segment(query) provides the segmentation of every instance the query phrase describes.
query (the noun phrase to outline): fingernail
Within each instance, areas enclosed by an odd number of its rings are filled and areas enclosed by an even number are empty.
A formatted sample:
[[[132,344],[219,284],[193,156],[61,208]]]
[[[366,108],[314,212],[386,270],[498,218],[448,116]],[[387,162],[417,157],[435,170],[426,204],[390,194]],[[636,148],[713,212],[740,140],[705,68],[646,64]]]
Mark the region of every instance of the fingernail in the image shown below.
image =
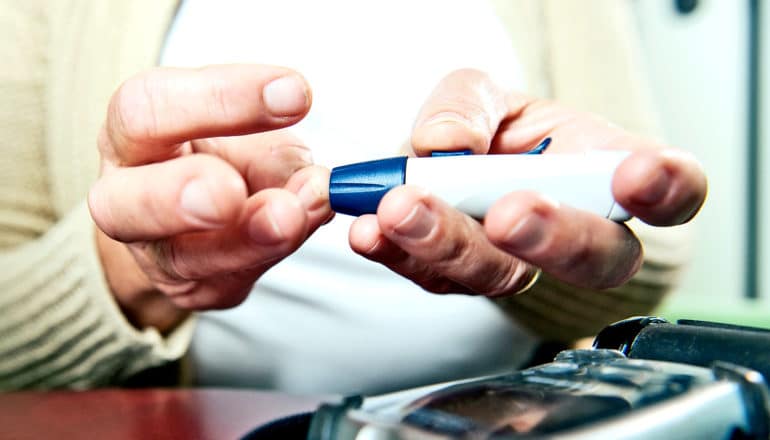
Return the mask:
[[[545,238],[548,225],[547,220],[537,213],[532,212],[514,226],[506,238],[504,245],[509,251],[519,252],[533,249]]]
[[[325,194],[325,186],[328,186],[328,181],[324,182],[319,176],[313,175],[308,181],[303,184],[297,193],[297,195],[305,209],[309,211],[318,207],[319,203],[324,201],[326,199]]]
[[[636,194],[632,198],[632,202],[645,205],[653,205],[663,201],[668,192],[670,185],[670,177],[666,170],[658,166],[654,171],[652,171],[646,179],[645,187],[644,190]]]
[[[462,124],[467,126],[471,125],[470,121],[466,118],[457,113],[451,112],[441,112],[434,115],[425,121],[423,125],[436,125],[445,123],[449,123]]]
[[[215,203],[211,193],[206,184],[201,180],[192,180],[183,188],[180,199],[180,203],[181,207],[187,214],[192,216],[196,219],[208,223],[221,223],[220,213]]]
[[[285,238],[280,229],[273,213],[271,205],[267,205],[260,208],[253,214],[249,222],[248,230],[250,238],[255,244],[267,246],[278,244],[282,242]]]
[[[306,110],[308,103],[308,97],[306,85],[301,79],[294,75],[290,75],[274,80],[265,86],[262,93],[263,97],[263,101],[268,111],[274,116],[292,116],[300,114]]]
[[[422,202],[418,202],[408,215],[397,225],[393,228],[395,233],[410,239],[420,239],[428,236],[434,228],[436,224],[436,217]]]

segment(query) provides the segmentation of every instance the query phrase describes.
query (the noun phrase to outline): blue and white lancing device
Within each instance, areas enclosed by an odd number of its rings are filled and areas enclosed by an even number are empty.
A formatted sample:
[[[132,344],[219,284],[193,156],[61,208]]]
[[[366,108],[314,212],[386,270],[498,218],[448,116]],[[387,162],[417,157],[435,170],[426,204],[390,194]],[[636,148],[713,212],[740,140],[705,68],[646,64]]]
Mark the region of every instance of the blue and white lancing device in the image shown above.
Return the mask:
[[[333,169],[330,178],[330,204],[335,212],[356,216],[376,212],[380,200],[391,188],[406,184],[422,187],[461,211],[475,218],[483,218],[491,205],[506,194],[518,190],[536,191],[563,204],[594,213],[614,221],[627,221],[631,216],[612,198],[611,183],[615,169],[630,153],[626,151],[594,150],[576,154],[539,154],[551,142],[549,137],[531,152],[522,154],[496,155],[472,155],[468,152],[441,154],[420,158],[397,157],[345,165]]]

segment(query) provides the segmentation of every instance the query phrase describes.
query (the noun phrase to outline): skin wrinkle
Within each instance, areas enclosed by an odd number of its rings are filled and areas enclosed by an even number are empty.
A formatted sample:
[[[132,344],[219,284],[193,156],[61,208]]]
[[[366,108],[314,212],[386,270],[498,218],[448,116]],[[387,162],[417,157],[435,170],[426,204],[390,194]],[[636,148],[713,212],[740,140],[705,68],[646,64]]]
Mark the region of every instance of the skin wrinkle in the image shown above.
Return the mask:
[[[230,109],[228,95],[226,92],[227,85],[222,83],[221,79],[217,78],[211,81],[209,90],[210,98],[203,101],[209,103],[208,110],[210,116],[214,121],[218,118],[223,118],[227,120],[236,119],[237,113],[234,116]]]
[[[486,81],[480,81],[477,87],[477,94],[480,101],[486,117],[487,127],[490,134],[496,133],[500,124],[504,119],[507,109],[504,95],[502,96],[494,90],[494,88]]]
[[[146,75],[130,81],[121,90],[118,101],[118,112],[121,124],[119,125],[127,145],[134,145],[140,143],[156,143],[160,132],[160,123],[157,108],[158,104],[156,94],[153,90],[160,87],[155,85],[158,81],[155,75]],[[131,81],[138,81],[141,87],[137,88],[143,93],[133,96],[141,98],[139,103],[147,105],[133,105],[125,90],[129,85],[133,85]],[[143,108],[141,112],[134,111],[136,108]],[[127,118],[130,114],[134,117]]]
[[[511,97],[505,97],[508,109],[515,109],[512,111],[508,111],[500,123],[495,137],[499,142],[493,142],[493,151],[497,148],[502,148],[508,145],[514,145],[525,144],[527,149],[534,138],[541,136],[548,130],[534,123],[544,118],[539,117],[532,121],[528,121],[528,116],[537,115],[538,109],[546,104],[539,102],[528,96],[515,94]],[[521,136],[529,132],[533,134]],[[558,114],[562,112],[552,111]],[[527,139],[523,142],[521,138]]]
[[[107,129],[107,124],[105,121],[102,125],[98,134],[97,143],[98,150],[102,157],[100,167],[100,171],[103,175],[106,170],[110,170],[116,167],[112,164],[118,162],[118,159],[115,154],[115,151],[112,145]],[[107,110],[111,115],[111,108]],[[113,107],[111,103],[109,107]]]
[[[468,279],[483,280],[480,286],[469,286],[477,293],[488,295],[495,295],[504,293],[509,286],[520,283],[516,278],[521,275],[513,270],[517,260],[508,256],[494,257],[494,253],[499,252],[495,246],[484,246],[475,241],[466,241],[466,245],[461,249],[456,250],[461,253],[455,256],[450,260],[462,267],[470,267],[469,273],[482,276],[472,276]],[[465,223],[469,229],[479,229],[476,222],[467,216]],[[478,259],[475,255],[485,253],[483,247],[487,247],[487,252],[492,254],[489,259]],[[492,280],[488,279],[484,274],[492,275]],[[502,260],[504,268],[499,267]],[[481,236],[480,240],[484,240],[484,236]],[[492,244],[485,241],[485,244]]]
[[[140,77],[135,77],[122,84],[110,102],[107,125],[110,129],[106,131],[111,151],[115,152],[107,157],[112,158],[120,166],[140,165],[152,163],[164,158],[172,158],[181,156],[184,152],[183,143],[169,144],[159,140],[160,132],[156,98],[151,90],[155,75],[147,75]],[[156,152],[140,160],[131,156],[132,149],[137,145],[155,145],[159,147]],[[126,90],[133,87],[143,92],[138,94],[130,94]],[[142,98],[140,104],[135,103],[137,95]],[[122,145],[127,149],[122,151],[115,146]],[[135,111],[136,107],[146,109],[140,112]],[[141,87],[135,86],[137,81]],[[149,152],[145,147],[144,152]]]
[[[508,284],[516,284],[515,275],[512,270],[513,264],[513,258],[495,259],[492,254],[485,258],[477,258],[478,255],[490,254],[478,241],[463,239],[461,240],[437,240],[443,246],[438,246],[438,252],[431,256],[431,262],[437,264],[440,272],[445,271],[452,267],[459,267],[466,268],[463,275],[466,279],[476,281],[471,283],[452,278],[455,283],[459,283],[475,293],[484,294],[500,293]],[[479,225],[471,218],[463,216],[465,228],[470,231],[479,229]],[[504,261],[507,268],[503,271],[499,271],[500,260]],[[434,236],[444,236],[441,232],[441,222]],[[491,281],[483,275],[491,274],[495,274],[495,278]],[[425,241],[436,241],[428,237]],[[473,234],[459,234],[463,236],[469,236]],[[492,252],[496,251],[493,247]],[[474,280],[483,280],[479,282]]]
[[[526,263],[507,256],[499,259],[488,251],[497,252],[496,248],[489,242],[490,248],[484,248],[483,243],[473,240],[449,240],[444,238],[458,235],[465,237],[473,234],[456,234],[446,231],[444,222],[438,222],[426,237],[419,238],[419,243],[430,243],[434,251],[427,255],[428,261],[418,260],[399,248],[397,255],[400,261],[395,262],[392,253],[388,258],[378,257],[370,250],[365,253],[375,258],[398,272],[416,280],[420,286],[432,292],[446,292],[445,286],[462,287],[461,292],[490,295],[500,295],[513,292],[513,287],[524,284],[528,267]],[[463,223],[461,227],[467,231],[482,230],[480,224],[467,216],[463,216]],[[411,222],[419,210],[415,206],[394,229]],[[454,268],[463,268],[463,272],[459,279],[441,274]],[[423,199],[420,203],[424,203],[427,209],[431,199]],[[461,280],[481,280],[472,283]],[[507,267],[500,271],[500,263]],[[430,270],[428,265],[434,266],[437,270]],[[478,259],[477,255],[487,255]],[[477,274],[482,276],[472,276]]]
[[[531,281],[533,277],[537,276],[537,270],[531,265],[519,259],[510,259],[506,270],[499,272],[504,275],[501,280],[498,288],[490,292],[490,297],[494,298],[504,296],[515,293],[518,294],[525,293],[521,290]]]
[[[180,272],[175,247],[166,239],[132,244],[130,245],[141,266],[149,268],[148,273],[151,280],[155,283],[160,283],[168,285],[179,286],[194,281]]]
[[[413,257],[401,248],[394,244],[382,240],[378,240],[381,247],[386,249],[378,249],[379,251],[386,250],[387,252],[380,261],[385,264],[391,267],[398,267],[402,266],[406,267],[410,263],[412,263]],[[390,245],[394,249],[387,249]]]
[[[514,291],[512,287],[521,283],[521,274],[517,269],[517,261],[512,258],[504,258],[504,267],[493,267],[497,264],[488,264],[492,267],[480,270],[478,274],[487,274],[489,279],[485,282],[485,286],[484,290],[477,292],[487,296],[492,297],[501,296]]]

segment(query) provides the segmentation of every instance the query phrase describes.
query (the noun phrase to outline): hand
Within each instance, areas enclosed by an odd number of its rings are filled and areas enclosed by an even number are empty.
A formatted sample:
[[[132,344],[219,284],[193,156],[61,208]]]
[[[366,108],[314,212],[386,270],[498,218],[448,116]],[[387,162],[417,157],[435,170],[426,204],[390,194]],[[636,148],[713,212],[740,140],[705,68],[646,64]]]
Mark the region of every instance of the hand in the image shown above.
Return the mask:
[[[404,186],[390,191],[381,201],[376,215],[362,216],[355,221],[349,233],[350,246],[361,255],[383,264],[432,292],[455,292],[499,296],[525,290],[537,275],[537,267],[563,281],[577,286],[600,289],[621,285],[637,271],[642,261],[641,243],[626,226],[552,201],[532,192],[511,192],[491,207],[482,225],[419,188]],[[545,154],[585,151],[589,149],[620,149],[634,152],[618,168],[613,178],[612,189],[615,199],[631,214],[652,225],[674,225],[686,222],[696,214],[705,198],[707,187],[703,170],[691,155],[627,132],[595,116],[570,110],[552,102],[500,90],[482,72],[462,69],[451,74],[438,85],[420,112],[411,137],[412,148],[418,156],[429,155],[431,151],[472,149],[475,154],[520,153],[531,149],[547,136],[554,140]]]
[[[332,216],[328,203],[328,171],[311,165],[310,150],[282,128],[298,122],[308,112],[312,92],[301,75],[282,67],[231,65],[191,70],[158,68],[126,81],[113,96],[99,141],[101,176],[89,193],[89,209],[99,229],[97,241],[107,280],[121,306],[134,323],[167,328],[185,314],[179,309],[208,309],[234,306],[244,300],[255,281],[272,266],[298,248],[308,235]]]

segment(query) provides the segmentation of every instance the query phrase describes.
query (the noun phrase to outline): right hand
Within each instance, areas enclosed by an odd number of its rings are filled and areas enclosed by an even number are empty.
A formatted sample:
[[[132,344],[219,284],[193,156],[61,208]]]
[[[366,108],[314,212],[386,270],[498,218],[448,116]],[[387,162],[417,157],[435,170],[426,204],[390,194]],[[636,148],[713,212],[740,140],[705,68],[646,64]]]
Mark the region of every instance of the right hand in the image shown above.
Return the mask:
[[[91,214],[99,229],[97,243],[108,283],[125,313],[136,325],[166,327],[178,321],[184,310],[232,307],[244,301],[254,282],[273,265],[296,250],[303,241],[332,215],[328,201],[328,170],[311,165],[310,151],[283,128],[300,121],[311,107],[311,89],[300,75],[286,68],[254,65],[229,65],[193,69],[155,69],[128,80],[113,95],[98,143],[101,156],[101,176],[90,191],[88,200]]]

